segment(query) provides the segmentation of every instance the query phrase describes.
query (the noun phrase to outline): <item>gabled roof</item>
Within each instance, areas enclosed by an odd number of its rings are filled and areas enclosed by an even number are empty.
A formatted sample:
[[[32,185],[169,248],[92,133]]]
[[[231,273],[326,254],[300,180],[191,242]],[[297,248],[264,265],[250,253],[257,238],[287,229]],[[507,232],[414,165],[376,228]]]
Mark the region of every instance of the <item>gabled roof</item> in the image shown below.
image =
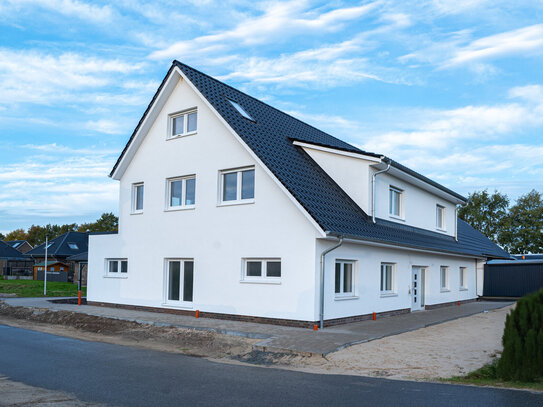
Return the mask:
[[[48,249],[48,256],[63,257],[67,257],[84,252],[88,252],[88,233],[84,232],[68,232],[53,239],[48,242],[50,245]],[[34,257],[45,257],[45,243],[44,243],[26,253]]]
[[[112,177],[165,83],[173,68],[178,68],[233,130],[327,234],[348,236],[354,239],[367,240],[388,244],[484,257],[510,257],[507,253],[465,223],[459,220],[457,241],[452,237],[441,234],[382,220],[374,224],[368,216],[302,148],[293,144],[294,140],[376,157],[385,157],[374,153],[367,152],[338,139],[182,63],[174,61],[170,69],[111,172]],[[410,175],[429,182],[433,185],[464,200],[461,196],[415,172],[393,161],[397,168],[410,171]],[[230,101],[237,103],[254,121],[243,117]]]
[[[9,244],[6,242],[0,240],[0,258],[3,259],[19,259],[23,260],[29,258],[24,254],[23,254],[14,248]]]

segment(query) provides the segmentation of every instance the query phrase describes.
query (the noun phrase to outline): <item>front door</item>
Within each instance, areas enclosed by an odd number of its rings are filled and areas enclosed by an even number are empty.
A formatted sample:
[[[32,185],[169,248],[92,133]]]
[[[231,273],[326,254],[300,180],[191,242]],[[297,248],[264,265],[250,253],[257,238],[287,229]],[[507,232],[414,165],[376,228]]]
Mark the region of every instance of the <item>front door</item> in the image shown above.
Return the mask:
[[[424,301],[425,273],[425,269],[421,267],[412,267],[412,273],[411,294],[412,300],[411,311],[415,311],[419,310],[424,309]]]

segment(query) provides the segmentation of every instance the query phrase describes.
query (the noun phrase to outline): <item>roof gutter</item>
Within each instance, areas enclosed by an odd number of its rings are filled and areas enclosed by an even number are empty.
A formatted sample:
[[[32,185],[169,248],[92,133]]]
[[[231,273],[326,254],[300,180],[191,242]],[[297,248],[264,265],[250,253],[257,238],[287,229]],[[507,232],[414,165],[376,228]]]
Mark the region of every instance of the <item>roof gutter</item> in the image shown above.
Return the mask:
[[[379,171],[373,173],[372,178],[372,219],[373,223],[376,223],[375,214],[375,208],[376,196],[375,198],[376,192],[376,176],[382,173],[388,172],[391,166],[391,162],[389,159],[388,163],[387,168],[383,170]],[[383,156],[382,159],[384,158]]]
[[[341,246],[343,243],[343,236],[339,236],[339,240],[337,244],[325,250],[321,253],[320,262],[320,329],[323,329],[324,319],[324,305],[325,283],[325,256],[330,252]]]

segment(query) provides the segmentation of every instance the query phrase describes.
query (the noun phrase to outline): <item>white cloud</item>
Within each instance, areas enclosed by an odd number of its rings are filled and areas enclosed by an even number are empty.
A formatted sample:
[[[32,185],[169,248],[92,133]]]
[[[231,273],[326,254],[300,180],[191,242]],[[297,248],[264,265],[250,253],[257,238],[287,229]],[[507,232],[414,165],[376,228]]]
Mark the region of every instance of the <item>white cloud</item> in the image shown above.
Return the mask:
[[[19,13],[24,9],[32,11],[38,8],[69,17],[74,17],[80,20],[98,23],[104,23],[110,21],[113,15],[113,11],[112,7],[108,5],[100,6],[76,0],[8,0],[0,4],[0,10],[3,15],[11,15],[15,13]]]
[[[89,121],[85,124],[85,128],[86,128],[94,132],[98,132],[106,134],[120,134],[127,133],[128,126],[118,120],[113,120],[101,119],[94,121]]]

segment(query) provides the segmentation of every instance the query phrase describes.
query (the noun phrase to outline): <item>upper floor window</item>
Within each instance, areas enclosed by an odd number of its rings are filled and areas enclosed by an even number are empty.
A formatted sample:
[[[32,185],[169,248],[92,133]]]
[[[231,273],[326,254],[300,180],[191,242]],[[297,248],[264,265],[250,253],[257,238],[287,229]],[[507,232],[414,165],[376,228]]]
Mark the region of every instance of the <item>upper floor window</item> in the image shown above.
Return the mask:
[[[170,116],[170,125],[169,138],[179,137],[196,133],[197,129],[197,110],[191,110],[175,114]]]
[[[191,207],[195,206],[195,187],[196,181],[195,176],[186,176],[188,177],[183,177],[168,179],[168,209],[179,209]]]
[[[337,260],[335,264],[335,297],[348,296],[354,296],[355,278],[354,272],[355,266],[355,262],[353,261]]]
[[[132,212],[135,213],[139,213],[143,212],[144,187],[144,183],[135,183],[132,187]]]
[[[438,204],[436,206],[436,228],[441,230],[445,230],[446,228],[446,212],[445,207]]]
[[[247,168],[245,169],[241,169],[222,171],[220,177],[220,184],[221,182],[220,191],[221,196],[220,199],[221,203],[236,203],[251,202],[254,200],[255,178],[255,172],[254,168]]]
[[[441,291],[449,291],[449,267],[447,266],[441,266],[440,269],[440,285]]]
[[[381,263],[381,269],[380,288],[381,294],[391,294],[395,293],[395,263]]]
[[[403,191],[397,188],[390,186],[389,191],[389,214],[392,216],[401,218],[403,210]]]

